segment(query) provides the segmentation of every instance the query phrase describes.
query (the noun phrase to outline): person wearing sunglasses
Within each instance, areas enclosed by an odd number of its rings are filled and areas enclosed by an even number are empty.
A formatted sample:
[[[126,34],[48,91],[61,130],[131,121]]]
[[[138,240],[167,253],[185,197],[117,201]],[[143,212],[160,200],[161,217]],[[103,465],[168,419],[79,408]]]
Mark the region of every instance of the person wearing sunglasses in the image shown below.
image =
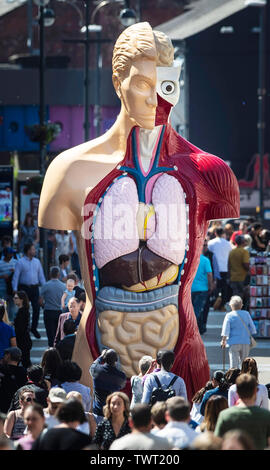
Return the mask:
[[[33,404],[35,396],[34,392],[30,389],[25,389],[20,393],[19,400],[20,408],[16,410],[13,410],[8,413],[7,418],[4,425],[4,433],[12,440],[17,440],[24,436],[24,434],[26,427],[24,420],[24,415],[25,409],[29,406]]]

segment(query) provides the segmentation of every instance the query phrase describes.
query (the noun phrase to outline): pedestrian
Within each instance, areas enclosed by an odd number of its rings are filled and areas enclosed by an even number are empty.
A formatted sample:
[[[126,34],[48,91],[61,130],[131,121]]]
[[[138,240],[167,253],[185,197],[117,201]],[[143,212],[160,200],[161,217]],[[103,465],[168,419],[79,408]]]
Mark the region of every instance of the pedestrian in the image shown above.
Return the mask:
[[[49,348],[42,354],[41,365],[44,379],[50,384],[50,387],[53,387],[59,385],[60,383],[58,376],[58,372],[59,368],[62,363],[62,360],[60,355],[57,349],[55,348]]]
[[[203,324],[203,311],[207,300],[214,287],[213,282],[213,277],[211,264],[209,258],[208,258],[202,254],[200,256],[200,260],[195,277],[192,284],[191,291],[192,302],[199,330],[202,335],[204,331]]]
[[[14,325],[17,345],[20,349],[22,353],[22,357],[21,360],[23,367],[27,368],[31,366],[30,353],[32,346],[32,341],[30,335],[30,323],[29,300],[27,294],[23,291],[19,291],[14,294],[14,302],[18,310],[14,321]]]
[[[151,415],[153,424],[153,428],[151,429],[151,433],[157,435],[158,432],[165,427],[167,423],[166,416],[167,406],[166,402],[156,402],[151,408]]]
[[[201,432],[210,431],[214,432],[217,421],[219,414],[223,409],[227,409],[228,407],[228,401],[224,396],[218,395],[212,395],[207,401],[205,408],[204,419],[202,423],[200,424],[199,429]],[[196,432],[198,432],[197,429]]]
[[[104,410],[104,419],[100,422],[97,425],[96,431],[92,442],[97,445],[99,449],[108,450],[115,439],[122,437],[131,432],[128,420],[129,416],[130,406],[129,398],[125,393],[119,392],[115,392],[107,396],[106,403]]]
[[[41,296],[41,301],[44,307],[44,323],[48,339],[48,343],[49,347],[53,347],[54,339],[56,334],[59,318],[62,312],[61,307],[61,299],[63,294],[65,290],[65,284],[59,280],[60,274],[60,270],[58,266],[54,266],[50,268],[50,280],[48,281],[42,286],[40,294]]]
[[[222,443],[222,439],[214,435],[214,433],[209,431],[205,431],[205,432],[199,434],[198,433],[196,438],[192,443],[192,444],[189,449],[190,450],[207,450],[205,451],[214,450],[221,450]]]
[[[261,223],[259,222],[255,222],[249,226],[248,231],[248,232],[252,239],[251,246],[252,250],[257,251],[264,251],[265,249],[265,243],[263,243],[260,239],[260,234],[263,229],[263,227]]]
[[[24,246],[27,244],[34,244],[34,245],[36,249],[39,242],[39,231],[37,227],[35,226],[34,219],[33,215],[29,212],[28,211],[25,215],[24,223],[20,226],[18,236],[18,248],[20,253],[24,252]]]
[[[24,255],[17,263],[12,281],[12,285],[14,293],[20,290],[25,291],[32,306],[32,318],[31,331],[36,338],[40,338],[41,337],[37,329],[39,318],[40,307],[39,298],[39,285],[44,285],[46,281],[40,260],[35,257],[36,251],[34,244],[26,244],[24,247]]]
[[[143,393],[143,384],[142,379],[145,374],[149,371],[151,364],[152,366],[153,358],[150,356],[144,356],[140,359],[139,364],[139,374],[136,376],[132,376],[130,380],[131,385],[132,397],[131,404],[131,408],[136,404],[141,402],[142,397]]]
[[[235,238],[236,248],[232,249],[229,255],[228,264],[229,272],[230,286],[232,290],[232,295],[240,295],[243,299],[244,295],[244,289],[245,281],[249,271],[249,262],[250,256],[248,251],[244,249],[245,244],[245,240],[243,236],[239,235]]]
[[[58,375],[60,383],[60,387],[64,389],[67,394],[71,391],[76,391],[82,394],[83,401],[83,405],[85,411],[89,412],[91,407],[91,392],[90,388],[80,383],[82,373],[82,369],[78,365],[78,364],[74,362],[69,360],[65,360],[60,366],[58,371]]]
[[[73,230],[71,233],[71,237],[72,241],[73,249],[71,256],[71,263],[72,271],[77,275],[80,280],[81,278],[81,273],[79,259],[77,247],[77,242],[75,234]]]
[[[77,430],[82,432],[93,437],[94,437],[96,429],[96,423],[95,418],[94,418],[92,413],[85,411],[85,421],[76,428]],[[83,399],[81,393],[80,393],[76,391],[72,391],[67,394],[66,399],[68,400],[72,398],[79,400],[79,401],[83,406]]]
[[[250,374],[241,374],[236,380],[236,387],[239,398],[239,405],[231,407],[220,412],[214,434],[222,438],[227,431],[240,430],[247,432],[253,441],[256,450],[262,450],[270,445],[270,411],[256,406],[257,382],[256,378]]]
[[[258,379],[258,372],[257,363],[255,359],[251,357],[248,357],[243,360],[241,369],[240,373],[243,374],[249,373],[255,377],[257,381],[257,393],[256,398],[255,405],[262,408],[269,409],[268,391],[266,386],[263,384],[259,384]],[[236,388],[236,384],[232,384],[228,391],[228,401],[230,407],[236,405],[239,399]]]
[[[228,399],[228,384],[226,380],[225,375],[221,370],[218,370],[214,372],[212,380],[213,385],[213,389],[206,392],[203,397],[200,410],[200,413],[204,416],[205,412],[205,408],[206,404],[210,397],[216,395],[220,395]]]
[[[80,311],[80,302],[77,298],[73,297],[69,300],[68,305],[68,312],[64,313],[62,313],[59,317],[57,329],[54,341],[54,348],[58,343],[58,342],[64,338],[64,332],[63,327],[64,323],[67,319],[71,319],[74,321],[76,328],[77,329],[79,325],[81,318],[82,315]]]
[[[221,450],[256,450],[253,442],[249,435],[243,430],[232,430],[234,431],[229,431],[224,434],[222,441]]]
[[[142,403],[150,403],[153,391],[157,387],[157,383],[156,379],[157,377],[163,390],[167,388],[174,378],[175,380],[171,388],[173,393],[177,396],[181,396],[187,400],[187,394],[185,382],[182,378],[171,372],[173,366],[174,360],[174,355],[173,351],[163,350],[160,354],[161,370],[158,372],[150,374],[145,380],[143,392]]]
[[[0,362],[4,355],[4,351],[8,348],[17,346],[16,340],[16,336],[15,331],[13,327],[4,322],[4,318],[7,313],[6,308],[6,304],[5,300],[1,299],[0,300]]]
[[[64,283],[67,281],[67,277],[70,272],[69,263],[70,265],[70,259],[69,255],[64,254],[60,254],[58,258],[60,271],[60,281]]]
[[[232,296],[229,303],[231,311],[226,314],[223,322],[221,334],[222,339],[221,342],[221,347],[225,348],[228,343],[229,349],[230,368],[241,368],[242,361],[249,356],[251,336],[257,333],[257,331],[252,319],[248,311],[242,310],[243,302],[241,296]]]
[[[77,450],[82,450],[91,444],[91,437],[77,430],[76,428],[85,421],[85,416],[83,407],[79,401],[75,399],[70,399],[60,405],[55,416],[59,423],[57,426],[49,429],[44,433],[39,436],[32,446],[32,450],[54,450],[52,451],[66,450],[70,451]]]
[[[227,370],[227,371],[224,375],[226,381],[229,387],[234,384],[235,384],[237,377],[240,375],[241,371],[239,368],[231,368]]]
[[[117,367],[118,357],[114,349],[104,350],[102,352],[102,353],[92,364],[90,368],[90,374],[93,380],[93,413],[96,419],[97,423],[103,418],[103,407],[105,406],[107,397],[114,392],[117,392],[124,388],[126,381],[126,374]]]
[[[67,312],[68,310],[68,303],[71,298],[75,297],[75,292],[74,287],[75,289],[75,283],[73,279],[68,278],[66,282],[65,290],[64,291],[61,300],[61,308],[63,313]]]
[[[147,451],[158,450],[169,450],[174,448],[173,443],[166,438],[158,436],[151,432],[152,425],[151,414],[151,408],[146,404],[136,404],[131,410],[129,420],[129,426],[132,432],[122,437],[115,440],[110,446],[110,450],[134,450],[139,451],[143,450]]]
[[[211,252],[208,248],[208,243],[207,239],[205,239],[203,247],[203,255],[207,257],[210,261],[213,275],[213,279],[212,290],[208,295],[205,305],[203,309],[202,318],[202,325],[201,330],[202,330],[201,334],[204,334],[207,330],[207,324],[208,316],[211,304],[212,304],[212,297],[214,297],[216,293],[217,283],[221,278],[219,272],[217,261],[215,254]]]
[[[8,317],[11,322],[14,320],[15,314],[15,308],[12,295],[13,294],[12,285],[12,279],[17,261],[14,257],[15,252],[12,247],[4,247],[3,252],[2,259],[0,259],[0,298],[6,299],[7,303]]]
[[[17,450],[31,450],[33,444],[42,432],[44,428],[45,422],[45,418],[43,408],[38,404],[33,404],[25,408],[23,416],[25,425],[27,429],[27,434],[22,437],[14,443]]]
[[[205,386],[196,392],[192,399],[192,406],[190,414],[192,419],[199,424],[203,421],[204,417],[201,413],[200,411],[202,400],[204,395],[208,390],[212,390],[214,388],[213,381],[208,381]]]
[[[4,431],[7,436],[12,440],[17,440],[23,437],[26,426],[23,417],[26,407],[31,405],[34,401],[35,395],[33,391],[29,388],[25,387],[24,389],[20,391],[19,396],[19,409],[10,411],[7,416],[4,427]]]
[[[0,410],[5,413],[8,411],[13,397],[16,391],[27,383],[27,376],[26,369],[20,365],[22,354],[21,350],[16,347],[12,347],[5,350],[2,362],[0,366]]]
[[[10,405],[9,410],[10,411],[18,409],[20,405],[19,400],[20,393],[26,390],[31,390],[35,395],[35,401],[43,407],[47,406],[48,387],[43,375],[43,371],[41,366],[37,364],[34,364],[27,369],[27,383],[16,391],[13,397]]]
[[[233,245],[235,244],[235,240],[236,236],[240,235],[244,235],[243,236],[247,234],[248,226],[248,222],[246,221],[241,221],[239,225],[239,229],[235,231],[234,231],[231,237],[230,241]]]
[[[71,360],[75,342],[76,336],[76,326],[73,320],[71,319],[66,319],[63,325],[64,337],[64,338],[57,343],[56,348],[58,351],[62,360]]]
[[[233,234],[234,230],[234,228],[232,224],[228,223],[226,224],[225,224],[224,228],[225,238],[227,241],[231,241],[230,240]]]
[[[44,410],[45,422],[46,426],[48,429],[53,427],[59,424],[59,422],[55,416],[57,411],[62,404],[66,402],[67,398],[67,394],[63,388],[58,387],[54,387],[50,389],[49,394],[47,398],[47,405],[48,405]]]
[[[218,309],[225,312],[225,304],[228,300],[229,295],[228,284],[228,260],[229,254],[232,249],[230,242],[224,238],[225,234],[223,228],[216,228],[215,233],[216,237],[212,240],[209,240],[208,245],[209,250],[215,254],[217,261],[220,275],[220,279],[217,283],[217,288],[221,291],[221,295],[219,305],[215,304],[215,309],[219,308]]]
[[[66,255],[70,255],[73,251],[73,242],[70,234],[65,230],[58,230],[55,235],[56,247],[56,257],[58,257],[63,254]]]
[[[181,449],[188,448],[192,443],[197,436],[197,433],[189,426],[190,418],[190,403],[186,400],[182,399],[182,397],[172,397],[166,401],[167,409],[165,415],[167,422],[166,426],[156,434],[158,435],[156,436],[165,437],[172,441],[175,448]]]

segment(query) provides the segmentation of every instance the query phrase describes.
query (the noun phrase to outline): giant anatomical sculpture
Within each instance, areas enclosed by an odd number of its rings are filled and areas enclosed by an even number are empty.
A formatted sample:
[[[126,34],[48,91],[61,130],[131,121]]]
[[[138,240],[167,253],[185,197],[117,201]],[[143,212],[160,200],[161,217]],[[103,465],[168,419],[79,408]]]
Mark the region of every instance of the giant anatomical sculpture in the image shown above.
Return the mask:
[[[191,301],[191,285],[196,272],[209,220],[239,217],[239,190],[235,176],[224,161],[197,148],[175,132],[168,120],[171,109],[178,102],[180,68],[173,62],[173,49],[170,39],[162,33],[153,30],[148,23],[138,23],[124,30],[116,42],[113,54],[113,84],[121,103],[120,114],[111,129],[100,137],[64,152],[53,160],[47,171],[41,195],[39,210],[39,225],[46,228],[76,231],[82,275],[87,295],[87,302],[77,334],[73,357],[83,370],[82,383],[90,384],[89,367],[104,348],[114,348],[118,353],[121,367],[128,377],[138,373],[138,360],[145,354],[155,357],[159,349],[171,349],[176,353],[173,371],[185,379],[189,398],[209,380],[209,368],[203,343],[199,333]]]

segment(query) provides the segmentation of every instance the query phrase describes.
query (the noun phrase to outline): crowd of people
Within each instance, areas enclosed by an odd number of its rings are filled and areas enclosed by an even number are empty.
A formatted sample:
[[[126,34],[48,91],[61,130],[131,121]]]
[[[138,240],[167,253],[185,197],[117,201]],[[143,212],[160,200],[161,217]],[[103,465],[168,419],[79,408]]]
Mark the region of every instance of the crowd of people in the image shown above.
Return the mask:
[[[179,449],[196,450],[267,449],[270,445],[270,412],[268,408],[268,387],[258,382],[257,362],[250,356],[251,338],[257,332],[248,311],[249,259],[251,250],[269,252],[269,232],[256,222],[242,221],[237,231],[230,225],[212,224],[209,228],[192,287],[192,300],[199,330],[202,335],[207,331],[207,320],[210,307],[225,313],[221,334],[221,348],[229,347],[230,368],[227,372],[215,371],[211,380],[192,397],[188,397],[184,380],[172,372],[174,361],[174,352],[165,350],[159,351],[157,357],[143,356],[138,364],[138,374],[129,380],[121,369],[117,353],[111,349],[103,351],[90,367],[91,387],[81,384],[82,369],[72,359],[76,333],[85,305],[86,297],[79,267],[75,238],[72,233],[49,231],[48,246],[50,263],[49,280],[46,280],[39,256],[39,234],[33,223],[33,217],[29,213],[14,245],[11,237],[3,237],[0,266],[0,450],[72,450],[85,449],[116,450],[158,450]],[[38,323],[42,306],[48,345],[39,364],[31,364],[32,335],[39,339]]]
[[[226,224],[222,226],[221,222],[213,222],[209,227],[206,238],[204,242],[199,264],[192,286],[192,301],[198,325],[199,330],[202,336],[207,330],[207,322],[209,311],[211,306],[216,310],[226,312],[226,309],[230,307],[228,303],[233,295],[241,296],[243,303],[244,310],[249,310],[249,289],[250,283],[249,262],[251,253],[270,253],[270,231],[264,228],[261,223],[255,221],[251,216],[248,220],[242,220],[237,228],[230,223]]]
[[[80,383],[82,371],[76,363],[70,360],[62,360],[57,348],[50,348],[44,352],[40,365],[33,365],[26,370],[20,365],[21,351],[15,346],[5,350],[0,372],[0,450],[204,450],[262,450],[270,448],[270,412],[268,408],[268,386],[259,383],[257,363],[254,358],[248,357],[243,360],[241,368],[231,368],[225,372],[218,370],[214,372],[212,379],[188,401],[185,383],[182,378],[171,372],[174,361],[174,353],[168,349],[159,351],[156,358],[144,355],[139,362],[139,374],[131,379],[131,390],[127,386],[128,380],[119,366],[119,358],[114,350],[104,350],[91,366],[92,389]]]

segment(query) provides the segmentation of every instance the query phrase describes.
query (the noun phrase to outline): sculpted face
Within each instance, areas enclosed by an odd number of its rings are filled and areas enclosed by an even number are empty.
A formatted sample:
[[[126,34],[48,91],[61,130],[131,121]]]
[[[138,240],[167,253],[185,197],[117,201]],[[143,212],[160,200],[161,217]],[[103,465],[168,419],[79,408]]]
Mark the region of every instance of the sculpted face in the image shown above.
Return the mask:
[[[134,124],[145,129],[152,129],[157,125],[166,124],[172,107],[176,105],[178,101],[180,93],[179,81],[180,71],[180,66],[164,67],[157,67],[155,61],[143,58],[135,60],[131,67],[129,75],[118,85],[117,92],[122,102],[129,117],[134,120]]]

